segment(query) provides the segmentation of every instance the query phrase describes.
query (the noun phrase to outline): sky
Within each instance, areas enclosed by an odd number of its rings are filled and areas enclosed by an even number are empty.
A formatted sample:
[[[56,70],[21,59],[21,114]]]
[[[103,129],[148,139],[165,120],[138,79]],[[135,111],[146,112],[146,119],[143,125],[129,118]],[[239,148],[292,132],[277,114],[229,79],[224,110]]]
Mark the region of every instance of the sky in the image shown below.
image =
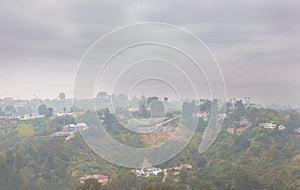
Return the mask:
[[[141,1],[87,0],[83,1],[75,0],[64,1],[60,0],[31,0],[25,1],[14,0],[0,2],[0,56],[1,60],[0,65],[0,98],[9,97],[29,99],[34,97],[47,98],[56,98],[60,92],[65,92],[67,97],[73,97],[74,81],[82,56],[93,43],[102,36],[122,26],[143,22],[160,22],[175,25],[187,30],[203,41],[213,54],[219,65],[223,75],[228,99],[233,97],[242,98],[249,95],[254,103],[269,104],[274,103],[284,105],[300,106],[300,12],[300,2],[292,0],[281,1],[277,0],[264,0],[240,1],[236,0],[220,1],[213,0],[195,1],[180,1],[162,0]],[[182,88],[186,85],[177,81],[178,88]],[[132,54],[124,54],[128,56]]]

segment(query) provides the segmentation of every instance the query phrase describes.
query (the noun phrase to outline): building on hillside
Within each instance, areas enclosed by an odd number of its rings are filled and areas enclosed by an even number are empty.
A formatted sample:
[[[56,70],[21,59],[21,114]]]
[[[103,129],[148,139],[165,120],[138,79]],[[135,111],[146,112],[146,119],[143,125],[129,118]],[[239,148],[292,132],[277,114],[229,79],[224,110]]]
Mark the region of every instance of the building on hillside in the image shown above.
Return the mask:
[[[273,124],[273,122],[270,122],[266,123],[259,123],[260,128],[261,127],[264,127],[266,129],[273,129],[277,127],[275,126],[277,125]]]
[[[46,116],[42,115],[36,115],[30,114],[28,115],[18,116],[17,118],[20,120],[26,120],[24,121],[31,120],[32,120],[40,118],[44,118]]]
[[[69,124],[65,126],[63,126],[63,131],[66,132],[73,132],[77,131],[77,129],[75,124]]]
[[[153,167],[147,167],[149,168],[144,168],[132,170],[132,171],[136,176],[137,177],[149,177],[151,175],[157,175],[163,171],[159,168]]]
[[[162,129],[163,134],[164,133],[169,132],[169,130],[168,126],[163,126]]]
[[[183,168],[180,167],[174,167],[170,168],[172,175],[179,175],[180,174],[180,170]]]
[[[65,132],[74,132],[86,130],[88,127],[86,123],[79,123],[75,124],[69,124],[65,126],[62,127],[62,130]]]
[[[279,125],[278,128],[280,130],[284,130],[286,127],[283,125]]]
[[[131,107],[127,110],[132,113],[133,112],[138,112],[139,110],[140,109],[135,107]]]
[[[249,122],[248,118],[244,116],[240,118],[239,126],[242,127],[246,126],[247,127],[251,127],[252,123],[253,122]]]
[[[100,174],[95,174],[93,175],[87,175],[80,178],[80,183],[84,184],[86,180],[91,179],[95,179],[99,182],[97,183],[106,184],[110,181],[109,180],[108,176],[107,176]]]
[[[76,126],[77,130],[80,131],[86,130],[88,127],[86,123],[77,123]]]
[[[74,117],[74,113],[55,113],[55,116],[58,117],[62,117],[69,116]]]
[[[208,121],[209,117],[209,112],[205,112],[204,110],[204,112],[198,111],[199,112],[194,112],[193,115],[193,117],[200,118],[201,118],[205,121]]]
[[[192,165],[190,164],[182,164],[179,166],[183,169],[186,169],[191,170],[192,169]]]

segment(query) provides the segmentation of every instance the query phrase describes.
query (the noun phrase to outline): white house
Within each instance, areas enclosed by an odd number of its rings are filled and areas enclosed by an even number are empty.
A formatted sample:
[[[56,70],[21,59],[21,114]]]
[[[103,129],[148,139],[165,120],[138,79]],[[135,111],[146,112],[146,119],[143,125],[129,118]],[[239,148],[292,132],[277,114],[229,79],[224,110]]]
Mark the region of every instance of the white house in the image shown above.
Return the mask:
[[[209,112],[194,112],[193,115],[193,117],[202,118],[203,118],[204,121],[208,121],[209,116]]]
[[[74,124],[69,124],[65,126],[63,126],[63,131],[66,132],[72,132],[77,131],[76,125]]]
[[[143,169],[149,173],[149,174],[158,175],[158,173],[162,172],[163,171],[159,168],[152,167],[148,168]]]
[[[284,130],[286,127],[283,125],[279,125],[281,126],[278,126],[279,131],[280,130]]]
[[[163,171],[159,168],[151,167],[148,168],[143,168],[134,170],[135,175],[138,177],[149,177],[151,175],[159,175],[157,174]]]
[[[43,118],[45,116],[43,115],[34,115],[30,114],[30,115],[19,116],[18,119],[23,120],[32,120],[40,118]]]
[[[91,179],[95,179],[99,182],[97,183],[106,184],[110,181],[109,180],[108,176],[107,176],[100,174],[95,174],[93,175],[87,175],[80,178],[80,183],[84,184],[86,180]]]
[[[86,130],[88,127],[86,123],[78,123],[77,122],[76,127],[78,131]]]
[[[277,126],[271,122],[267,123],[259,123],[259,124],[260,127],[264,127],[266,129],[273,129]]]
[[[88,128],[86,123],[78,123],[76,124],[69,124],[65,126],[62,127],[64,132],[73,132],[85,130]]]

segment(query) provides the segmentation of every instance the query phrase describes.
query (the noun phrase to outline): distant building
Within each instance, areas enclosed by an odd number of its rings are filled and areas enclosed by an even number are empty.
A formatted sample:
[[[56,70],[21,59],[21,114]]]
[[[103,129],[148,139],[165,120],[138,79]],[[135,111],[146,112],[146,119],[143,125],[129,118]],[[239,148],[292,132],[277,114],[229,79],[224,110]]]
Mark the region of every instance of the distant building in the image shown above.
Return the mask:
[[[76,127],[78,131],[86,130],[88,127],[86,123],[78,123],[77,122]]]
[[[130,112],[135,112],[139,111],[139,108],[133,107],[131,107],[127,110]]]
[[[169,130],[168,126],[163,126],[162,128],[162,132],[165,132],[163,133],[168,132],[169,132]]]
[[[209,112],[201,112],[197,111],[199,112],[194,112],[193,115],[193,117],[201,118],[205,121],[208,121],[209,116]]]
[[[66,132],[72,132],[77,131],[76,125],[74,124],[69,124],[65,126],[63,126],[63,131]]]
[[[273,129],[277,126],[271,122],[267,123],[259,123],[259,124],[260,127],[264,127],[266,129]]]
[[[78,123],[76,124],[69,124],[65,126],[62,127],[62,130],[65,132],[74,132],[79,131],[86,130],[88,127],[86,123]]]
[[[70,116],[73,116],[74,118],[74,113],[56,113],[54,114],[58,117]]]
[[[84,184],[86,180],[91,179],[95,179],[99,182],[97,183],[106,184],[110,181],[109,180],[108,176],[107,176],[100,174],[95,174],[93,175],[87,175],[80,178],[80,183]]]
[[[190,169],[192,169],[192,165],[190,164],[182,164],[178,167],[174,167],[170,168],[172,174],[175,175],[179,175],[181,170],[184,169],[192,170]]]
[[[190,164],[182,164],[179,166],[183,169],[188,169],[188,170],[192,169],[192,165]]]
[[[17,119],[22,120],[32,120],[40,118],[44,118],[46,116],[42,115],[35,115],[32,114],[28,115],[18,116]]]
[[[170,169],[172,174],[175,175],[179,175],[180,174],[180,170],[183,168],[179,167],[173,167],[171,168]]]
[[[281,126],[278,126],[279,131],[280,130],[284,130],[286,127],[283,125],[279,125]]]
[[[133,174],[134,172],[136,176],[139,177],[149,177],[151,175],[159,175],[157,174],[163,171],[159,168],[153,167],[147,167],[149,168],[145,168],[137,169],[133,170]]]

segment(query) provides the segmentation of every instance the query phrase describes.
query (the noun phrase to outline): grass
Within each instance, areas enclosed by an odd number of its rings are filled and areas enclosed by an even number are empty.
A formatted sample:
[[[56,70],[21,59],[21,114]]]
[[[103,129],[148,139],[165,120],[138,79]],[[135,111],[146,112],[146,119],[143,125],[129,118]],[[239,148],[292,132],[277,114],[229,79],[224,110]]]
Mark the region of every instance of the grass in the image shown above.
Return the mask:
[[[30,124],[20,123],[22,124],[18,124],[17,127],[17,129],[20,135],[24,135],[29,136],[33,135],[35,132],[32,125]]]

